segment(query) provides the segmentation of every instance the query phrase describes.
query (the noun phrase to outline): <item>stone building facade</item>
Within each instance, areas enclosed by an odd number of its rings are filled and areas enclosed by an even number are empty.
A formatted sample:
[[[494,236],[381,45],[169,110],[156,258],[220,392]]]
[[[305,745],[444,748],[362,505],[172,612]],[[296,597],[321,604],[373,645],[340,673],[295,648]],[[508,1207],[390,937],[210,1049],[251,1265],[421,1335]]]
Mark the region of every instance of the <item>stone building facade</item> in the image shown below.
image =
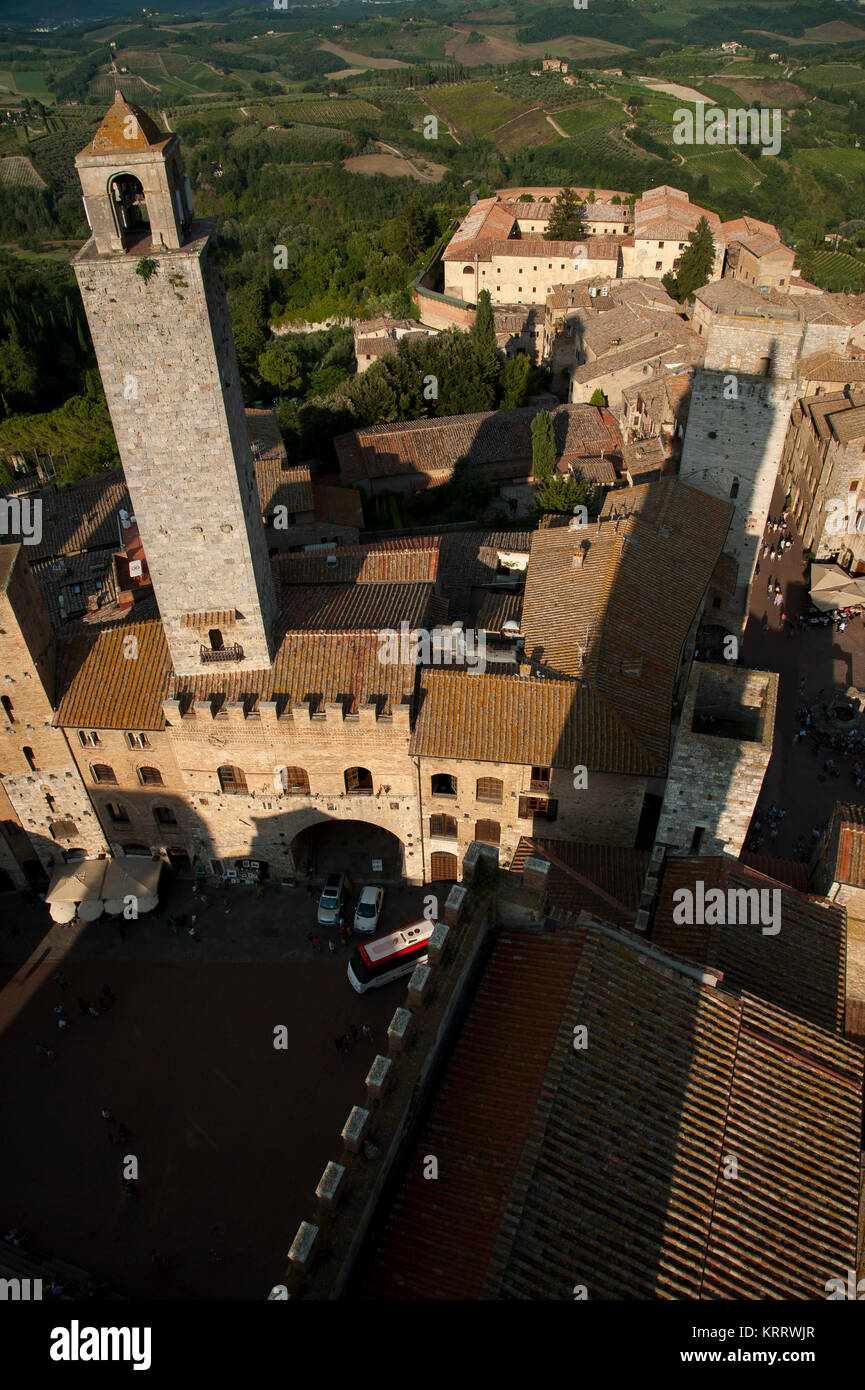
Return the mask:
[[[696,663],[692,670],[675,741],[655,842],[673,851],[704,855],[728,854],[737,857],[744,844],[772,751],[778,687],[778,674],[729,666]]]
[[[865,490],[865,391],[861,387],[795,401],[781,457],[780,477],[791,498],[792,511],[805,548],[812,550],[819,560],[835,559],[855,573],[865,572],[865,518]]]

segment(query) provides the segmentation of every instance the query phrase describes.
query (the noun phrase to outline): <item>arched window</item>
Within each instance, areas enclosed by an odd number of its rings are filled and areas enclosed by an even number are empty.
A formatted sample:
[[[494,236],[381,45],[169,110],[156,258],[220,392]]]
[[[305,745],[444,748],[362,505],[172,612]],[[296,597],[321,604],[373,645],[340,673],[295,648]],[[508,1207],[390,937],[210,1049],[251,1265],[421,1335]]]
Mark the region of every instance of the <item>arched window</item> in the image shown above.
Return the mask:
[[[116,785],[117,780],[112,766],[101,764],[93,764],[91,767],[91,774],[94,781],[98,784],[111,784]]]
[[[308,774],[304,769],[295,767],[286,767],[285,772],[285,779],[284,788],[286,795],[308,795],[310,790]]]
[[[141,784],[147,786],[163,786],[163,778],[159,769],[151,766],[142,766],[138,768],[138,776]]]
[[[344,774],[345,788],[347,793],[355,795],[373,795],[372,773],[367,769],[362,767],[353,767],[346,770]]]
[[[144,231],[149,228],[149,217],[142,184],[135,176],[128,173],[120,173],[113,176],[109,182],[108,189],[117,230],[120,235],[131,232]]]
[[[475,826],[475,839],[482,842],[497,845],[500,843],[500,827],[499,823],[491,820],[478,820]]]
[[[433,774],[431,781],[431,791],[433,795],[440,795],[455,796],[457,793],[457,779],[451,774],[443,773]]]
[[[503,782],[496,778],[485,777],[477,779],[476,790],[476,796],[477,800],[501,803],[503,796]]]
[[[217,769],[217,773],[221,791],[226,794],[246,794],[248,789],[244,771],[228,764]]]
[[[35,771],[37,767],[34,753],[32,747],[24,745],[22,749],[22,752],[31,770]]]

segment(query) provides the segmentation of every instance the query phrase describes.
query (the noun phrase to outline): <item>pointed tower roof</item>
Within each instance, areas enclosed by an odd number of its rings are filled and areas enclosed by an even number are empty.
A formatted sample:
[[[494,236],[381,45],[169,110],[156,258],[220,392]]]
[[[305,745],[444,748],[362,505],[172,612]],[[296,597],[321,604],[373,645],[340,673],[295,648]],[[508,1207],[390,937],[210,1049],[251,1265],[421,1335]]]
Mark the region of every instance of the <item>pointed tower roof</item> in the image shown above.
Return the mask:
[[[151,116],[126,100],[121,90],[116,90],[114,102],[101,123],[93,139],[86,148],[88,153],[104,154],[116,151],[120,152],[141,151],[163,143],[170,138],[169,134],[161,130]]]

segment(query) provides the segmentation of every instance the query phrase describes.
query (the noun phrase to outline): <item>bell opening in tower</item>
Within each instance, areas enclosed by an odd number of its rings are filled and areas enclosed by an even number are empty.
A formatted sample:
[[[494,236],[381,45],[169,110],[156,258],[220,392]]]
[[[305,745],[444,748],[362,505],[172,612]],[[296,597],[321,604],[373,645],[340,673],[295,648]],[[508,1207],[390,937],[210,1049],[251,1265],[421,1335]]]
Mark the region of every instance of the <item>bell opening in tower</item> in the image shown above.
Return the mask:
[[[150,234],[150,223],[145,196],[141,182],[133,175],[124,173],[114,175],[109,182],[109,196],[118,234],[125,240],[130,237]]]

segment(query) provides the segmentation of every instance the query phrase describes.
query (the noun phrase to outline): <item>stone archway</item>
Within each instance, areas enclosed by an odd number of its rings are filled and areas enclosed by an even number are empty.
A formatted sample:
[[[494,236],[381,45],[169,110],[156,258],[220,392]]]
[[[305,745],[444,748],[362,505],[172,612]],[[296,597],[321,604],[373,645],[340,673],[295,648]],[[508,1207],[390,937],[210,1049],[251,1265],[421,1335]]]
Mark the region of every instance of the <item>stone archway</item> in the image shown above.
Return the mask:
[[[296,874],[301,881],[316,884],[323,882],[329,872],[344,871],[353,883],[377,882],[391,885],[418,878],[402,840],[393,831],[369,821],[321,818],[297,832],[290,844],[290,852]]]

